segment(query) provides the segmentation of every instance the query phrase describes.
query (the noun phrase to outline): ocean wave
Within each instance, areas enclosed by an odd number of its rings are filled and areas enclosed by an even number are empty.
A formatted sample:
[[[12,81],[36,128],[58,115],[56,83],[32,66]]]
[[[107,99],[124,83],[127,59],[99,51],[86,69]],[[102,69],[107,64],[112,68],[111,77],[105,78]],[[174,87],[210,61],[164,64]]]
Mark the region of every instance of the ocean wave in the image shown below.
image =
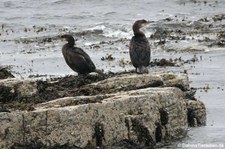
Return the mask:
[[[132,36],[132,32],[130,31],[123,31],[119,29],[107,28],[103,31],[103,36],[107,37],[120,38],[130,38]]]
[[[133,36],[133,32],[131,26],[129,25],[122,25],[124,26],[118,25],[111,25],[111,26],[107,24],[98,24],[98,25],[88,28],[87,27],[87,31],[89,31],[93,33],[103,33],[101,34],[105,37],[112,38],[131,38]],[[143,31],[147,37],[151,37],[149,36],[154,32],[152,31],[148,31],[151,29],[144,29]]]
[[[106,27],[105,25],[99,25],[95,26],[87,29],[92,31],[97,30],[102,30],[102,31],[107,28]]]

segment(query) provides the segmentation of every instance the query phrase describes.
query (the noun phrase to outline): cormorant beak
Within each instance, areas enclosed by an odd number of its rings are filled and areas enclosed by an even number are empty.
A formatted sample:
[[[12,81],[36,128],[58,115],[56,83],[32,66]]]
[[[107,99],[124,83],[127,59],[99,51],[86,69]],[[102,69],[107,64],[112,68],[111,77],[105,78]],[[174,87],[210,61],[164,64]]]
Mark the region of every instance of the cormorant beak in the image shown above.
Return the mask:
[[[147,21],[145,25],[145,26],[150,24],[155,22],[153,21]]]
[[[65,35],[62,35],[58,37],[62,40],[60,41],[67,41]]]
[[[146,26],[150,23],[146,22],[141,24],[141,28]]]
[[[155,22],[153,21],[147,21],[146,23],[142,24],[142,27],[148,26],[149,24]]]

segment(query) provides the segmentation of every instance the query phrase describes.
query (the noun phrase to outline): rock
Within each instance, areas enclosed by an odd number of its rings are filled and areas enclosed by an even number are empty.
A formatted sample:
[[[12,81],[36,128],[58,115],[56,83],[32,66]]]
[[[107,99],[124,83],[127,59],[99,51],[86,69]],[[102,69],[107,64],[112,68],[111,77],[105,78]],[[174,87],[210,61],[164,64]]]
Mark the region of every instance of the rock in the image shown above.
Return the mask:
[[[162,86],[166,87],[166,86],[170,87],[172,86],[177,87],[184,91],[188,91],[190,89],[189,86],[189,81],[187,75],[171,74],[173,73],[168,74],[162,73],[158,73],[160,74],[145,74],[141,75],[135,74],[124,74],[120,75],[101,81],[83,86],[75,91],[80,93],[83,95],[89,95],[103,93],[112,93],[120,91],[125,91],[129,90],[140,89],[150,87],[158,87]]]
[[[0,80],[0,102],[8,102],[12,100],[14,100],[19,97],[23,98],[27,97],[32,96],[32,95],[37,93],[37,86],[35,81],[33,80],[24,80],[13,78],[9,79]]]
[[[0,79],[14,78],[14,77],[9,71],[7,68],[0,67]]]
[[[164,86],[169,87],[177,87],[179,88],[183,91],[188,91],[190,89],[189,84],[189,80],[187,76],[188,75],[177,75],[166,73],[168,74],[161,74],[162,78],[163,78]]]
[[[162,77],[158,75],[153,75],[145,74],[141,75],[135,74],[129,75],[131,74],[122,74],[124,75],[117,76],[101,81],[94,83],[89,84],[79,88],[79,92],[81,92],[84,94],[86,94],[88,92],[95,92],[95,94],[99,93],[111,93],[120,91],[124,91],[128,90],[144,88],[149,87],[153,87],[162,86],[163,84]]]
[[[204,103],[198,100],[199,101],[187,100],[186,101],[188,112],[188,122],[189,126],[193,127],[198,126],[202,126],[206,125],[206,111]]]
[[[147,88],[138,90],[123,92],[115,94],[111,97],[103,99],[99,102],[88,104],[68,105],[64,107],[52,108],[41,108],[31,112],[20,111],[22,112],[0,113],[1,125],[0,129],[1,135],[1,145],[6,148],[16,143],[25,144],[32,141],[41,142],[47,146],[52,145],[60,144],[62,145],[68,143],[83,148],[87,146],[110,146],[124,139],[131,140],[143,146],[153,146],[156,141],[155,137],[156,123],[161,124],[160,117],[160,109],[163,108],[169,113],[169,119],[165,129],[168,133],[161,138],[178,138],[186,132],[187,126],[187,110],[185,102],[183,99],[183,92],[176,88]],[[78,100],[77,97],[73,97],[74,99]]]
[[[0,104],[0,112],[10,112],[1,102]]]
[[[146,74],[142,75],[134,74],[124,74],[118,75],[101,81],[100,82],[101,78],[91,77],[86,77],[83,79],[80,77],[74,77],[60,78],[56,80],[52,81],[35,81],[31,79],[24,80],[15,78],[9,79],[0,80],[0,102],[23,101],[24,104],[32,104],[26,106],[19,104],[21,110],[30,109],[29,107],[34,104],[46,101],[52,100],[63,97],[83,95],[93,95],[115,93],[121,91],[126,91],[144,88],[151,87],[175,86],[183,90],[188,91],[189,89],[189,84],[187,75],[167,74],[159,73],[161,74]],[[14,110],[18,107],[16,103],[10,105]],[[94,79],[96,83],[92,83]],[[88,85],[87,82],[91,82]]]
[[[133,74],[123,74],[118,76],[113,77],[94,83],[84,85],[78,88],[68,90],[64,89],[68,96],[61,98],[49,100],[38,104],[34,102],[34,109],[31,111],[11,111],[10,113],[0,112],[0,147],[3,148],[77,148],[136,148],[154,147],[157,143],[174,140],[186,136],[188,125],[192,126],[191,124],[196,121],[198,125],[205,125],[205,108],[203,102],[192,100],[188,100],[185,92],[190,90],[187,75],[165,74],[145,74],[141,75]],[[14,79],[1,82],[1,85],[10,89],[14,89],[17,94],[15,96],[19,98],[38,95],[41,90],[35,81],[29,80],[23,81]],[[46,83],[46,88],[56,88],[61,89],[52,82],[50,87]],[[77,96],[77,94],[81,94],[88,91],[87,96]],[[22,96],[17,96],[18,93]]]

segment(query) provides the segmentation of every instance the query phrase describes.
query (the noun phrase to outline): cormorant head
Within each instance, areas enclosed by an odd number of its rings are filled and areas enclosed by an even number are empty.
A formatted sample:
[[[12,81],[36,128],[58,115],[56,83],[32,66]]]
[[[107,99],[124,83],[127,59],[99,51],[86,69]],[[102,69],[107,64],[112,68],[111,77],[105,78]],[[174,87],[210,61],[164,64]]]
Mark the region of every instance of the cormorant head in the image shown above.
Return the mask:
[[[133,31],[135,29],[139,29],[147,25],[148,23],[149,25],[149,21],[147,21],[143,19],[141,20],[137,20],[133,25]]]
[[[66,40],[66,42],[67,40],[69,44],[74,45],[75,43],[75,41],[72,35],[64,34],[66,35],[62,35],[61,38]]]

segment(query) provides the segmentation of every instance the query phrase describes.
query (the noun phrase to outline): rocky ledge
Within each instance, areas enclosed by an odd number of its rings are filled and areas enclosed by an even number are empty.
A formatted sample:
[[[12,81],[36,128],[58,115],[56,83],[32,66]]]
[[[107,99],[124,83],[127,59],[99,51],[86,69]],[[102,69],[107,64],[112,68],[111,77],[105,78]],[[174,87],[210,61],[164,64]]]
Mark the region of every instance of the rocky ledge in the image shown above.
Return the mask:
[[[188,127],[206,125],[206,113],[204,104],[200,101],[195,99],[194,95],[195,91],[189,87],[189,83],[187,75],[183,74],[149,74],[139,75],[131,73],[107,76],[106,78],[94,75],[74,77],[73,76],[46,81],[22,80],[14,78],[0,80],[0,97],[1,107],[5,107],[0,114],[0,148],[57,148],[113,148],[117,149],[128,148],[150,148],[185,136],[187,132]]]

